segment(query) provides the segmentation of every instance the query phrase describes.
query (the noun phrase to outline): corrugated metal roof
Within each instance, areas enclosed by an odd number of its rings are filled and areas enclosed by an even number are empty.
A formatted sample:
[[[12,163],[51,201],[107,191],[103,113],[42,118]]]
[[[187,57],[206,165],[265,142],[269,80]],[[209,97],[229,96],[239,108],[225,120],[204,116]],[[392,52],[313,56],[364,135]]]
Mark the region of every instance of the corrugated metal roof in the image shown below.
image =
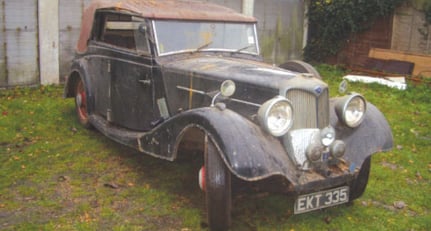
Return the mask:
[[[246,16],[226,7],[206,2],[191,0],[94,0],[85,11],[83,15],[80,38],[78,42],[77,51],[82,53],[86,50],[87,42],[91,32],[91,28],[93,24],[94,14],[98,9],[111,9],[128,11],[147,18],[160,19],[196,20],[216,21],[237,22],[256,22],[255,17]]]

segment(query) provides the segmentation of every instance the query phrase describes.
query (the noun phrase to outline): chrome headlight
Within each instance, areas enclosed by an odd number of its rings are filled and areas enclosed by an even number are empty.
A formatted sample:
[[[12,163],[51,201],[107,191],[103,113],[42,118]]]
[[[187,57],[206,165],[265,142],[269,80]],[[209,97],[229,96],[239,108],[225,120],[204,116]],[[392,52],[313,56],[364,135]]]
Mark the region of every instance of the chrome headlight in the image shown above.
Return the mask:
[[[335,106],[336,113],[339,119],[346,125],[352,128],[358,127],[362,122],[365,116],[366,110],[366,102],[363,96],[356,94],[352,94],[339,99]]]
[[[263,128],[272,135],[278,137],[285,135],[291,127],[293,123],[293,109],[290,102],[286,98],[281,96],[278,96],[264,103],[260,108],[258,112],[258,119]]]

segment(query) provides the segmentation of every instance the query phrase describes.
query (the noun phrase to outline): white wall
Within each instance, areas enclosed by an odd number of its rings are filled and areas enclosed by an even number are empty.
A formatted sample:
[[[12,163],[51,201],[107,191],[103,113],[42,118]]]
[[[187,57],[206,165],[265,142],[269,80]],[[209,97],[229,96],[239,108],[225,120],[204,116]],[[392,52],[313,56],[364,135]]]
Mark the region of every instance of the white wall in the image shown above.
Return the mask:
[[[55,84],[59,84],[59,25],[58,14],[54,14],[51,12],[58,12],[59,6],[57,0],[38,0],[38,12],[39,34],[39,54],[42,54],[39,59],[40,77],[40,82],[42,85]]]
[[[406,4],[395,11],[393,23],[392,45],[391,48],[395,50],[424,54],[431,54],[431,25],[425,26],[425,17],[424,12],[416,9],[410,5]]]
[[[0,3],[0,87],[6,87],[24,85],[33,85],[39,83],[38,27],[37,20],[37,0],[5,0]]]

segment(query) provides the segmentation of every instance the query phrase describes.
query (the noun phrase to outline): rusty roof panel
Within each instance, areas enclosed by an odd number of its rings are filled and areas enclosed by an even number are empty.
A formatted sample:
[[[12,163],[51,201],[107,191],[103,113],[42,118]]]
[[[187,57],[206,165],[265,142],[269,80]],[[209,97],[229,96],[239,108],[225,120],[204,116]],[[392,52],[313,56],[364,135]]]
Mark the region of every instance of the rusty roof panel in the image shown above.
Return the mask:
[[[77,52],[85,52],[93,23],[94,19],[94,13],[99,9],[109,9],[130,11],[132,13],[148,18],[159,19],[194,20],[219,21],[232,22],[256,22],[255,18],[241,14],[229,8],[214,4],[195,0],[94,0],[84,12],[82,20],[81,32],[77,47]]]
[[[228,8],[206,2],[191,0],[143,0],[126,0],[120,1],[112,1],[115,5],[116,8],[118,8],[132,11],[145,17],[163,19],[170,19],[209,20],[228,21],[255,22],[256,20],[252,17],[246,16]]]

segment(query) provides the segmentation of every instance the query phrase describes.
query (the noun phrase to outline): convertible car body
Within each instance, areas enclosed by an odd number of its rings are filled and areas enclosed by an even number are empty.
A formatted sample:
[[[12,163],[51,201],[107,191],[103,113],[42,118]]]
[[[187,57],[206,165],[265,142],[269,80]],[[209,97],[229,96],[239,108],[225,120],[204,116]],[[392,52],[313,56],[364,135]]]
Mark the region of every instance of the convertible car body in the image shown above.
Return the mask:
[[[229,228],[233,178],[246,182],[260,182],[272,179],[279,179],[281,191],[288,192],[297,199],[293,208],[296,214],[345,203],[360,196],[366,188],[370,166],[370,156],[377,152],[390,149],[393,143],[390,127],[381,112],[358,93],[349,93],[341,97],[330,98],[328,86],[313,67],[301,61],[289,61],[279,67],[264,63],[260,55],[255,18],[243,15],[224,7],[198,1],[170,0],[158,1],[134,0],[112,1],[93,1],[84,13],[80,37],[65,89],[65,97],[75,98],[78,119],[86,127],[93,127],[118,142],[155,157],[173,161],[180,157],[180,149],[184,146],[200,150],[204,156],[201,169],[197,172],[201,189],[205,192],[209,227],[215,230],[224,230]]]

